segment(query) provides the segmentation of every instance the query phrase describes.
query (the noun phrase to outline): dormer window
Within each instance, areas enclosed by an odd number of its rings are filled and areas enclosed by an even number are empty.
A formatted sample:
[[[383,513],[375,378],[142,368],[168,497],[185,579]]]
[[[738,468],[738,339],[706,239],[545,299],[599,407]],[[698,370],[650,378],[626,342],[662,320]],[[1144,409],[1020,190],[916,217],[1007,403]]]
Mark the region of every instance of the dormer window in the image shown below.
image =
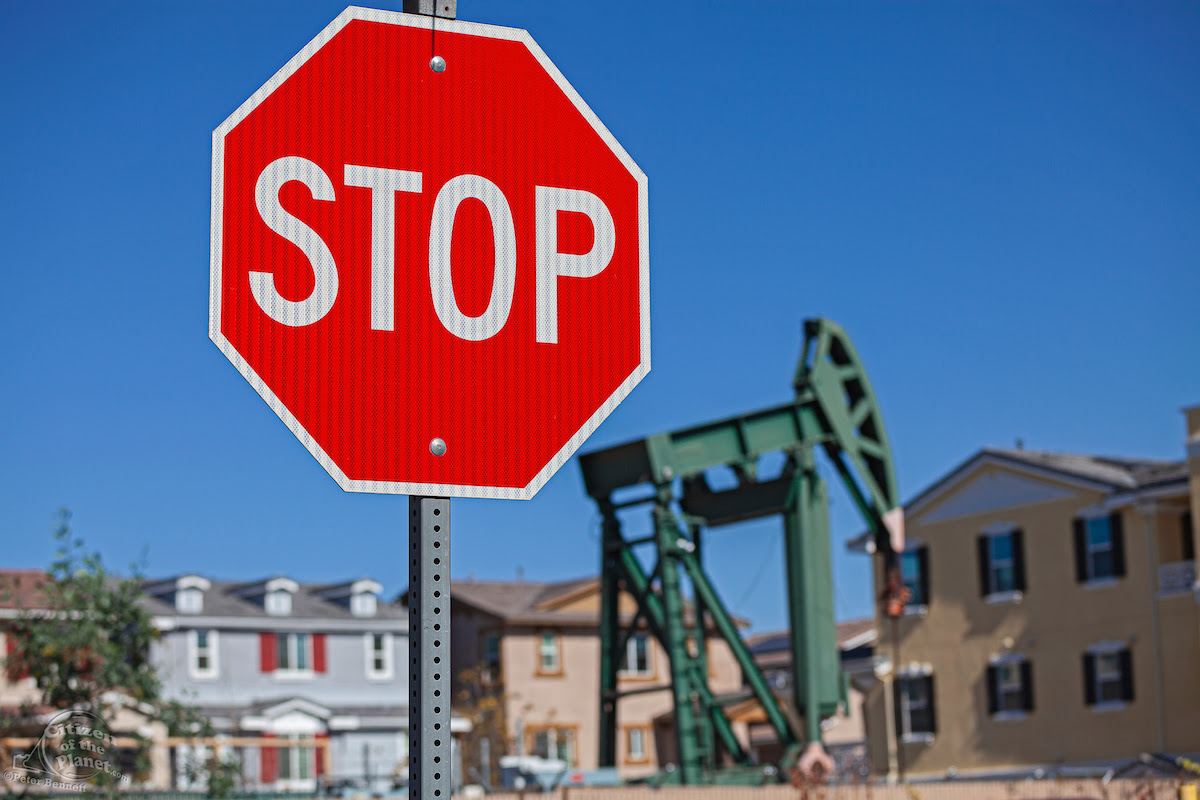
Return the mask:
[[[201,589],[193,587],[181,589],[176,592],[175,600],[176,610],[182,613],[200,613],[203,609],[203,593]]]
[[[267,592],[264,598],[264,608],[267,613],[271,615],[285,616],[291,614],[292,606],[292,597],[290,592],[281,589]]]
[[[376,615],[377,609],[377,598],[375,594],[367,592],[361,592],[351,596],[350,609],[353,615],[359,617],[371,617]]]

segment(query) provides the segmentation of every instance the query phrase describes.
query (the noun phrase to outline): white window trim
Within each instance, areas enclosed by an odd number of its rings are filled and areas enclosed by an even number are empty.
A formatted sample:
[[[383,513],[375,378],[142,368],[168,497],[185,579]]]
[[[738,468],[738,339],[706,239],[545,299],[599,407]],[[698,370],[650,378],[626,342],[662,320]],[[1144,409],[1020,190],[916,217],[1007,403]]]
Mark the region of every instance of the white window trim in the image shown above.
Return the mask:
[[[990,593],[984,597],[984,601],[989,605],[1017,604],[1023,599],[1023,592],[1018,590],[1013,591]]]
[[[924,604],[918,605],[906,605],[903,611],[903,616],[924,617],[928,615],[929,611],[928,605]]]
[[[198,614],[203,612],[204,604],[204,590],[197,586],[188,586],[177,589],[175,597],[175,602],[176,610],[182,614]],[[188,599],[194,599],[194,603],[187,602]]]
[[[280,632],[272,635],[278,636],[282,635],[288,638],[295,637],[305,637],[306,645],[306,662],[308,666],[304,668],[279,666],[279,651],[276,652],[276,669],[271,673],[276,679],[285,680],[311,680],[315,678],[315,670],[313,665],[314,655],[314,643],[312,634],[305,632]]]
[[[652,677],[655,673],[654,650],[652,640],[649,634],[639,633],[631,636],[627,643],[626,651],[619,674],[624,676],[641,678]],[[647,667],[646,671],[638,671],[630,667],[636,662],[635,640],[638,636],[642,637],[646,643]]]
[[[1017,721],[1025,719],[1029,716],[1029,713],[1023,710],[1008,710],[1006,711],[999,711],[992,715],[991,720],[999,722],[1006,722]]]
[[[210,680],[219,677],[219,634],[217,630],[206,630],[208,637],[208,644],[209,668],[203,670],[198,667],[199,648],[198,635],[200,631],[195,628],[187,632],[187,644],[188,674],[191,679],[200,680]]]
[[[905,733],[900,739],[901,743],[906,744],[932,744],[935,740],[935,734],[926,732],[920,733]]]
[[[628,750],[627,756],[627,760],[640,762],[648,760],[649,756],[647,745],[647,733],[646,729],[639,727],[628,728],[627,746]],[[635,750],[633,746],[636,733],[636,739],[640,740],[640,749]]]
[[[553,630],[540,630],[538,634],[538,653],[537,672],[544,674],[557,674],[562,672],[562,645],[560,633]],[[554,663],[550,666],[546,666],[545,659],[547,652],[554,652]],[[553,642],[551,648],[547,649],[546,642],[547,635]]]
[[[1100,578],[1089,578],[1083,585],[1085,589],[1092,590],[1102,589],[1114,587],[1120,585],[1120,578],[1109,576]]]
[[[379,633],[369,632],[364,635],[364,651],[366,662],[366,677],[370,680],[390,680],[394,678],[394,661],[393,657],[394,647],[393,634],[385,632]],[[376,635],[382,636],[384,668],[380,671],[375,670],[374,665],[375,658],[374,639]]]
[[[289,616],[292,612],[292,594],[284,589],[272,589],[265,594],[263,602],[264,608],[267,614],[274,616]]]
[[[1089,707],[1091,711],[1097,713],[1102,713],[1118,711],[1125,709],[1128,705],[1126,701],[1120,700],[1112,700],[1108,701],[1098,702]]]

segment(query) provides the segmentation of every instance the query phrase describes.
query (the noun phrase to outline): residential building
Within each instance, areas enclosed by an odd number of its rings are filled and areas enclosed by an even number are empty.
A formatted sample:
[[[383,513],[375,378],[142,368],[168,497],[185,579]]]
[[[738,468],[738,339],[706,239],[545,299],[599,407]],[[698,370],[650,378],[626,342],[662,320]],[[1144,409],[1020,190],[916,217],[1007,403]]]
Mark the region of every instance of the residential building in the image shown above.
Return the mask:
[[[153,653],[166,696],[197,706],[222,736],[268,744],[239,747],[247,789],[312,792],[321,780],[364,784],[379,792],[406,778],[408,754],[407,657],[407,617],[403,610],[380,600],[381,585],[369,578],[328,585],[302,584],[285,576],[248,583],[228,583],[190,574],[146,583],[146,604],[163,634]],[[182,771],[177,770],[177,786],[190,789]],[[306,746],[279,746],[278,740],[293,740]],[[177,759],[187,758],[186,746],[177,752]]]
[[[11,793],[18,794],[29,791],[31,786],[22,780],[65,780],[76,774],[71,769],[50,771],[47,764],[35,757],[31,759],[40,738],[50,725],[64,722],[64,710],[43,703],[43,693],[32,676],[10,673],[7,660],[20,646],[13,624],[21,615],[45,613],[50,607],[45,588],[50,579],[44,571],[30,569],[0,569],[0,652],[6,661],[0,663],[0,713],[13,723],[0,747],[3,758],[4,787]],[[127,777],[133,785],[146,789],[161,789],[170,787],[170,762],[166,747],[152,747],[144,772],[134,773],[135,753],[130,735],[135,732],[153,739],[166,737],[166,726],[147,717],[146,710],[128,697],[113,693],[103,697],[112,712],[105,721],[113,747],[109,754],[118,773]]]
[[[836,636],[841,665],[849,679],[846,702],[836,715],[822,721],[822,740],[835,765],[835,778],[839,780],[860,780],[868,774],[867,739],[863,710],[864,696],[877,682],[874,672],[874,648],[877,638],[875,619],[848,620],[837,625]],[[785,707],[791,707],[794,678],[789,631],[783,630],[750,636],[746,643],[764,678]],[[785,754],[759,703],[751,698],[731,710],[732,718],[748,724],[748,747],[759,764],[777,763]]]
[[[874,771],[894,775],[1057,774],[1106,769],[1145,752],[1192,754],[1200,752],[1200,609],[1195,567],[1196,535],[1193,521],[1200,510],[1200,409],[1187,409],[1187,460],[1164,461],[1002,449],[982,449],[906,504],[907,544],[901,559],[902,579],[911,594],[902,619],[877,619],[883,681],[867,694],[866,711]],[[886,577],[877,559],[874,580],[879,593]]]
[[[508,730],[504,749],[491,745],[493,759],[504,753],[559,758],[578,769],[596,768],[598,756],[600,631],[599,627],[601,586],[595,577],[563,582],[528,582],[456,581],[452,583],[452,654],[455,698],[466,689],[464,670],[477,668],[503,700]],[[618,705],[618,770],[625,779],[645,776],[674,761],[673,709],[667,656],[649,632],[638,631],[629,640],[623,668],[618,675],[618,689],[661,688],[623,698]],[[728,646],[714,633],[708,640],[709,681],[716,694],[732,692],[741,688],[741,672]],[[636,601],[622,594],[619,610],[625,626],[632,624]]]

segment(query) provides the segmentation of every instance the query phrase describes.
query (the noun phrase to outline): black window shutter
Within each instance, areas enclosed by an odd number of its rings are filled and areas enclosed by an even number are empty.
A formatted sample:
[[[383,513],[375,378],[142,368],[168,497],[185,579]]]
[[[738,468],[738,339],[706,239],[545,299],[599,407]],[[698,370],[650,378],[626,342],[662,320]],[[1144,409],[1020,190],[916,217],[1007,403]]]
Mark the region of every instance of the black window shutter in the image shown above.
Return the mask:
[[[923,679],[926,683],[926,688],[928,700],[929,716],[929,733],[936,734],[937,728],[937,718],[934,687],[934,680],[932,674]]]
[[[904,678],[894,678],[893,689],[894,717],[896,731],[896,735],[900,737],[904,736],[902,713],[902,697],[905,687],[905,683]]]
[[[1023,530],[1017,529],[1012,532],[1012,539],[1015,589],[1023,593],[1026,589],[1025,561],[1023,543]]]
[[[1125,701],[1132,701],[1134,697],[1131,650],[1127,649],[1122,649],[1119,654],[1119,660],[1121,671],[1121,682],[1122,696]]]
[[[1193,518],[1190,510],[1183,513],[1181,520],[1182,534],[1182,552],[1184,561],[1191,561],[1195,560],[1195,547],[1193,537]]]
[[[1091,706],[1096,704],[1096,673],[1095,656],[1090,653],[1085,653],[1083,657],[1083,666],[1085,689],[1085,701],[1086,705]]]
[[[994,666],[988,666],[986,674],[988,713],[995,714],[999,709],[998,684],[998,669]]]
[[[1086,544],[1085,521],[1081,518],[1074,518],[1073,526],[1076,576],[1077,582],[1082,583],[1086,582],[1088,578],[1086,556],[1087,558]]]
[[[988,545],[988,536],[979,536],[977,540],[978,559],[980,583],[980,592],[981,596],[985,596],[990,593]]]
[[[1027,711],[1032,711],[1034,707],[1033,698],[1033,687],[1031,662],[1026,660],[1021,662],[1021,672],[1023,708]]]
[[[922,545],[917,552],[918,565],[919,571],[919,583],[922,603],[929,604],[930,600],[929,585],[929,569],[928,548]]]
[[[1124,549],[1122,515],[1120,511],[1112,513],[1109,518],[1112,543],[1112,551],[1114,575],[1118,577],[1126,576],[1125,553]]]

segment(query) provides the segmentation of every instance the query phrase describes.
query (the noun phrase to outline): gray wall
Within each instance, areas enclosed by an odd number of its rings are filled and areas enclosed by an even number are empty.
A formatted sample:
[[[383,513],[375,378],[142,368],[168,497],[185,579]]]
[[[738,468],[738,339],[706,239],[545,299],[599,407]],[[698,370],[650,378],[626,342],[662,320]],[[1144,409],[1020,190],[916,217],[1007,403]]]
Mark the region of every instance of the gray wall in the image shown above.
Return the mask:
[[[218,629],[218,674],[211,679],[195,679],[189,676],[188,630],[181,627],[164,633],[163,638],[154,645],[153,658],[163,682],[164,695],[198,705],[244,705],[259,701],[301,695],[317,703],[329,705],[406,706],[408,673],[407,635],[393,631],[392,654],[393,673],[390,680],[368,678],[366,666],[365,630],[326,633],[327,671],[304,679],[289,679],[261,671],[259,631]]]

